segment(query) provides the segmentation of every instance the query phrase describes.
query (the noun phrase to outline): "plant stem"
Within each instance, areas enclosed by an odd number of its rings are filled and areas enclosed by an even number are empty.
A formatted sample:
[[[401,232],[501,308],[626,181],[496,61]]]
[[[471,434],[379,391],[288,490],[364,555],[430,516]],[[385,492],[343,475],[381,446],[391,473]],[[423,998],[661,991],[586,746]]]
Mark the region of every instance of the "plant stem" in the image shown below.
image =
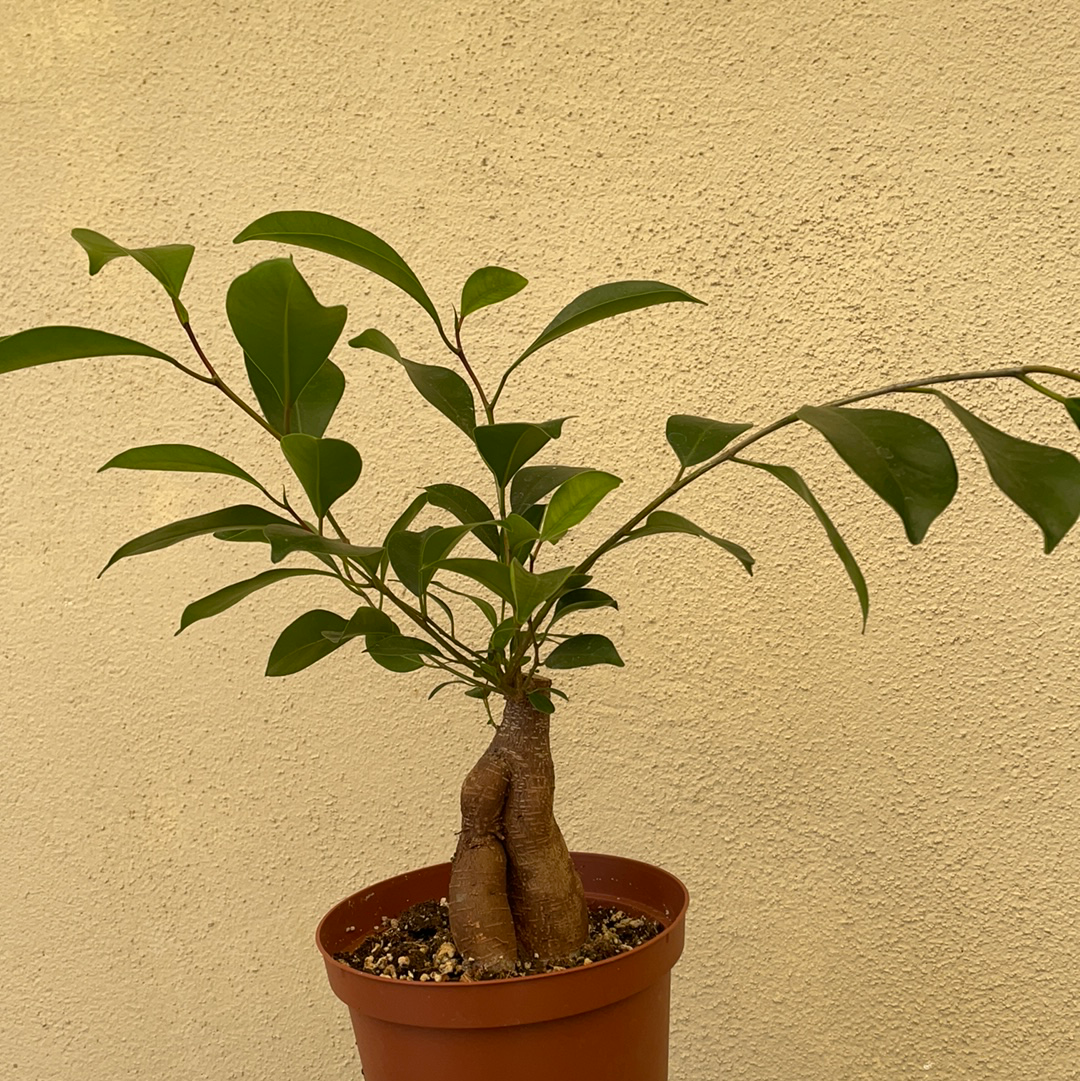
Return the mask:
[[[474,385],[480,397],[488,424],[494,424],[494,402],[489,402],[479,380],[468,361],[463,348],[461,336],[461,320],[455,310],[454,322],[455,344],[451,343],[444,334],[443,339],[449,348],[458,358]]]

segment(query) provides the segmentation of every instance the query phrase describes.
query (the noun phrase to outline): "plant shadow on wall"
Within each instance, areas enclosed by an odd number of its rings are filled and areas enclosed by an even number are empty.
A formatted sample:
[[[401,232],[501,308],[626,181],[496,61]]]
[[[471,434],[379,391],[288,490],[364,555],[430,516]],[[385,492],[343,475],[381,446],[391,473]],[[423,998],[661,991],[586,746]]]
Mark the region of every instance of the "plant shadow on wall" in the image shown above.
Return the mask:
[[[929,395],[975,441],[996,484],[1041,530],[1049,554],[1080,514],[1080,462],[1069,453],[1001,431],[969,411],[941,387],[973,381],[1014,381],[1056,403],[1080,426],[1080,397],[1070,395],[1080,373],[1046,364],[914,377],[795,410],[762,425],[687,415],[670,417],[665,434],[674,457],[671,482],[573,565],[560,560],[561,544],[621,482],[611,471],[556,462],[552,450],[569,418],[502,419],[504,394],[515,370],[548,344],[582,327],[650,305],[701,302],[680,288],[653,281],[620,281],[588,290],[563,308],[492,385],[479,379],[462,333],[477,311],[513,298],[528,283],[514,271],[489,265],[468,277],[451,320],[444,322],[420,281],[398,253],[374,235],[341,219],[314,212],[282,212],[259,218],[234,239],[294,245],[349,261],[396,284],[429,315],[450,367],[406,359],[385,332],[368,328],[347,343],[399,364],[414,389],[467,439],[491,476],[486,493],[442,477],[430,479],[382,538],[357,538],[335,517],[334,506],[361,478],[362,455],[349,441],[324,435],[345,390],[345,375],[330,357],[346,325],[346,307],[322,305],[290,257],[261,261],[231,283],[224,306],[239,348],[233,367],[247,377],[250,401],[234,388],[202,348],[180,294],[195,249],[187,244],[127,249],[95,231],[74,230],[94,275],[114,259],[133,258],[164,287],[193,354],[188,363],[145,343],[90,328],[36,327],[0,339],[0,373],[79,357],[138,356],[153,358],[224,395],[276,441],[296,484],[280,493],[216,451],[185,444],[146,445],[123,452],[100,468],[221,473],[255,489],[260,498],[159,527],[120,546],[106,565],[208,534],[228,548],[259,546],[272,567],[190,603],[180,618],[181,631],[277,583],[300,575],[333,578],[349,603],[343,612],[308,610],[284,628],[270,652],[266,675],[280,677],[299,671],[346,647],[394,673],[429,673],[437,682],[428,695],[458,692],[483,705],[495,730],[490,746],[464,780],[460,833],[447,884],[450,948],[468,985],[510,989],[545,977],[502,980],[540,961],[556,965],[582,950],[590,927],[584,863],[571,857],[555,819],[549,724],[566,697],[557,680],[568,669],[623,664],[615,642],[588,629],[589,613],[618,603],[596,583],[605,555],[643,537],[669,533],[709,542],[736,573],[752,573],[755,559],[740,544],[666,508],[673,497],[721,467],[762,470],[791,493],[793,509],[817,518],[857,595],[865,626],[870,596],[857,561],[813,492],[793,466],[757,460],[757,443],[798,423],[817,431],[853,471],[899,515],[910,543],[918,544],[957,491],[958,475],[949,445],[934,425],[900,410],[864,404],[886,396]],[[406,1077],[381,1067],[357,1031],[369,1077]],[[657,910],[668,932],[681,905],[674,896]],[[666,1077],[666,1067],[656,1064],[636,1077]],[[394,903],[434,900],[403,891]],[[327,961],[335,987],[347,978]],[[679,954],[673,938],[666,968]]]

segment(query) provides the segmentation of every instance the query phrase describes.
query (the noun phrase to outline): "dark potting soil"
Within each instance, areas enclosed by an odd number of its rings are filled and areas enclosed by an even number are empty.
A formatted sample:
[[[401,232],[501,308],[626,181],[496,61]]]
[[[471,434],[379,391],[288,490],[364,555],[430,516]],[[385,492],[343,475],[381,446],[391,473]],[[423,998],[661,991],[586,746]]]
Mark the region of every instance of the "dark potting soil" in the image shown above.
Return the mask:
[[[455,948],[450,932],[448,910],[446,903],[429,901],[412,906],[397,918],[383,917],[383,926],[365,938],[355,949],[335,954],[335,959],[362,971],[388,978],[426,982],[455,982],[467,979],[465,962]],[[598,907],[590,909],[590,937],[582,949],[566,957],[551,961],[538,960],[520,961],[511,976],[524,976],[563,970],[600,961],[630,950],[657,935],[663,928],[656,921],[618,909]]]

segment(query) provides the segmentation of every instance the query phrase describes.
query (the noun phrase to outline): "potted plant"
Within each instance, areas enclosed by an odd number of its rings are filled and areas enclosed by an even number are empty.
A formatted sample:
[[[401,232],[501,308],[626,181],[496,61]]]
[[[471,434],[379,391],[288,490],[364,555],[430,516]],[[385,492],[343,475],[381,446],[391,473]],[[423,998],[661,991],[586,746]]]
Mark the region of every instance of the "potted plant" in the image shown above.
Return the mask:
[[[590,612],[617,604],[596,579],[607,553],[648,535],[684,534],[710,542],[733,569],[751,574],[755,560],[741,545],[670,509],[671,498],[722,466],[764,471],[789,490],[822,527],[856,593],[865,626],[869,602],[865,577],[825,510],[795,468],[753,457],[768,435],[799,422],[815,429],[858,476],[899,515],[910,543],[918,544],[957,491],[957,470],[947,441],[931,423],[875,400],[912,393],[932,396],[975,441],[998,488],[1040,527],[1049,554],[1080,515],[1080,462],[1064,450],[1028,442],[977,417],[941,388],[967,381],[1013,380],[1063,406],[1080,426],[1080,398],[1059,389],[1080,381],[1080,373],[1044,364],[922,376],[803,407],[763,425],[685,414],[666,423],[674,478],[644,506],[628,509],[624,523],[571,562],[560,545],[621,482],[605,469],[558,463],[553,453],[568,418],[506,418],[504,394],[516,369],[557,338],[598,321],[651,305],[701,302],[680,288],[651,281],[622,281],[588,290],[563,308],[494,380],[473,365],[464,334],[475,312],[513,297],[527,281],[508,269],[486,266],[467,278],[451,319],[444,320],[413,271],[391,247],[364,229],[325,214],[287,211],[259,218],[235,238],[315,249],[370,270],[398,286],[425,310],[451,366],[409,360],[381,330],[365,329],[347,343],[387,357],[472,448],[491,476],[485,493],[439,477],[424,485],[383,537],[353,537],[333,508],[361,477],[362,455],[350,442],[327,434],[346,379],[331,357],[346,325],[346,308],[322,305],[290,257],[261,261],[231,283],[225,305],[251,395],[246,399],[203,350],[180,295],[194,249],[187,244],[128,249],[89,229],[72,232],[89,257],[91,275],[122,256],[139,262],[163,286],[193,353],[190,362],[140,341],[82,327],[41,326],[0,338],[0,373],[80,357],[143,356],[164,362],[227,397],[277,442],[295,484],[281,495],[219,452],[186,444],[147,445],[122,452],[101,468],[221,473],[256,489],[259,498],[162,526],[121,545],[106,565],[208,534],[228,547],[254,543],[267,554],[271,567],[190,603],[180,618],[181,631],[286,578],[333,577],[343,590],[342,611],[307,610],[282,630],[270,653],[266,675],[289,676],[346,647],[390,671],[434,676],[429,694],[463,692],[495,728],[490,746],[463,782],[461,829],[451,864],[407,873],[359,892],[333,908],[317,936],[333,989],[349,1004],[368,1081],[496,1076],[509,1062],[523,1081],[556,1075],[650,1081],[666,1078],[667,982],[682,945],[686,892],[674,876],[631,860],[569,853],[554,816],[554,772],[547,733],[566,696],[557,683],[568,668],[622,664],[615,642],[589,629]],[[392,958],[378,971],[358,970],[339,959],[352,944],[411,906],[445,896],[455,951],[443,953],[461,980],[410,980],[411,958]],[[628,920],[655,919],[661,930],[649,942],[610,959],[568,968],[589,934],[589,901],[624,909]]]

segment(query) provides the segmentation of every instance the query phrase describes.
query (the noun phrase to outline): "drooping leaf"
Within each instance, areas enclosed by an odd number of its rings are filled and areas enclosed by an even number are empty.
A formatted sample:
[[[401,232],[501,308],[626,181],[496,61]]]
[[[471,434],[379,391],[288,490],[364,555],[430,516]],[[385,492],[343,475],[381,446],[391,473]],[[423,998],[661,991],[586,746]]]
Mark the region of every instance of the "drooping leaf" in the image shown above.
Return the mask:
[[[533,424],[519,422],[476,426],[474,437],[479,453],[494,475],[499,484],[505,486],[522,466],[537,453],[553,438],[557,438],[561,433],[562,420]]]
[[[329,611],[317,609],[303,614],[287,626],[281,633],[271,651],[265,674],[272,677],[289,675],[308,667],[336,650],[340,644],[331,641],[325,635],[325,631],[340,632],[348,622],[342,617]]]
[[[227,475],[243,480],[265,492],[265,488],[247,472],[227,459],[211,451],[185,444],[156,444],[130,449],[120,453],[99,468],[99,472],[112,468],[139,470],[186,471]]]
[[[618,605],[614,598],[599,590],[588,588],[580,588],[564,594],[557,599],[554,608],[551,623],[575,611],[591,609],[601,607],[611,607],[617,610]]]
[[[470,491],[457,485],[447,483],[426,486],[424,490],[433,506],[446,510],[464,524],[481,523],[490,522],[494,517],[490,509],[481,498]],[[497,527],[490,525],[475,525],[473,532],[487,548],[497,555],[501,552]]]
[[[514,596],[511,584],[509,567],[497,561],[472,558],[452,558],[441,561],[437,569],[459,574],[478,582],[494,594],[513,604]]]
[[[551,543],[558,543],[568,530],[586,518],[603,498],[622,483],[621,479],[609,473],[593,470],[578,473],[564,481],[554,493],[547,507],[540,531],[542,539]]]
[[[328,572],[310,568],[268,570],[246,580],[229,585],[189,604],[182,614],[177,635],[193,623],[221,613],[255,592],[284,579],[296,576],[316,575],[334,577]]]
[[[528,693],[527,697],[531,705],[539,712],[547,714],[553,714],[556,709],[548,694],[541,690],[536,690]]]
[[[557,465],[525,466],[517,471],[512,480],[510,506],[515,513],[522,514],[546,495],[572,476],[589,471],[588,467],[580,467]]]
[[[271,561],[277,563],[293,552],[300,551],[352,560],[364,566],[373,574],[372,567],[377,568],[384,550],[380,547],[353,545],[335,538],[320,536],[283,519],[263,529],[264,535],[271,545]]]
[[[567,669],[602,664],[610,664],[622,668],[624,664],[614,645],[606,636],[595,634],[585,634],[574,636],[563,641],[551,652],[543,663],[546,667],[554,669]]]
[[[135,538],[121,546],[111,557],[99,576],[120,559],[161,549],[185,540],[223,530],[235,530],[258,529],[271,525],[290,525],[287,520],[260,507],[251,505],[237,505],[172,523]]]
[[[255,239],[295,245],[323,252],[353,263],[377,274],[400,288],[420,304],[441,330],[441,324],[436,309],[414,273],[396,251],[378,237],[368,231],[339,218],[318,212],[302,211],[287,211],[268,214],[251,223],[234,238],[234,243]]]
[[[495,266],[488,266],[473,272],[465,283],[462,291],[459,318],[463,321],[466,316],[479,309],[505,300],[520,292],[527,284],[527,279],[512,271]]]
[[[137,261],[161,284],[171,299],[179,305],[180,293],[195,250],[192,245],[178,244],[132,249],[121,246],[100,233],[88,229],[76,228],[70,234],[89,256],[89,272],[92,277],[114,258],[128,256]],[[180,305],[177,310],[182,320],[187,321],[187,311]]]
[[[310,288],[290,259],[272,259],[258,264],[234,280],[227,293],[226,310],[232,330],[248,361],[272,387],[281,405],[283,434],[288,434],[293,411],[303,392],[326,362],[343,329],[347,313],[345,306],[325,307],[318,302]],[[255,381],[252,387],[260,401],[267,396],[267,388],[257,386]],[[320,395],[321,400],[329,397],[329,386],[323,386]]]
[[[361,456],[352,445],[343,440],[313,437],[305,434],[295,433],[283,437],[280,443],[282,452],[302,485],[317,516],[322,519],[335,501],[348,492],[358,481],[362,468]]]
[[[936,395],[962,423],[979,447],[994,482],[1005,495],[1038,525],[1044,535],[1044,550],[1048,555],[1070,530],[1080,515],[1080,461],[1063,450],[1023,440],[1008,434],[982,420],[936,389]]]
[[[897,512],[911,544],[920,543],[934,519],[948,506],[956,492],[958,480],[955,462],[947,443],[935,427],[917,417],[891,410],[839,407],[808,407],[797,410],[797,416],[821,432],[840,456],[867,485]]]
[[[740,545],[717,536],[707,531],[680,515],[665,511],[654,511],[648,517],[645,523],[627,535],[626,541],[644,536],[667,533],[682,533],[707,539],[732,554],[741,563],[749,575],[753,573],[754,558]]]
[[[128,338],[88,328],[64,326],[48,326],[32,328],[0,338],[0,374],[48,363],[108,356],[146,356],[175,363],[174,358],[152,347]]]
[[[869,610],[869,595],[866,582],[860,568],[850,550],[828,515],[799,474],[791,467],[752,461],[747,459],[737,458],[738,463],[765,471],[777,478],[809,506],[823,527],[830,543],[840,559],[858,597],[865,631]]]
[[[424,398],[471,438],[476,425],[475,403],[471,390],[465,381],[457,372],[444,367],[419,363],[403,358],[394,343],[385,335],[374,329],[369,329],[349,341],[349,345],[355,348],[364,348],[376,351],[393,359],[403,367],[414,386]]]
[[[524,622],[536,608],[555,595],[564,587],[574,571],[573,567],[558,568],[538,574],[526,570],[516,558],[510,565],[510,578],[513,595],[514,614],[519,623]]]
[[[669,417],[666,427],[666,438],[682,466],[687,468],[703,463],[717,454],[736,437],[752,428],[752,424],[722,422],[689,415],[676,415]]]
[[[436,685],[429,693],[427,697],[429,701],[435,697],[440,691],[448,687],[456,685],[471,686],[462,680],[449,680]]]

